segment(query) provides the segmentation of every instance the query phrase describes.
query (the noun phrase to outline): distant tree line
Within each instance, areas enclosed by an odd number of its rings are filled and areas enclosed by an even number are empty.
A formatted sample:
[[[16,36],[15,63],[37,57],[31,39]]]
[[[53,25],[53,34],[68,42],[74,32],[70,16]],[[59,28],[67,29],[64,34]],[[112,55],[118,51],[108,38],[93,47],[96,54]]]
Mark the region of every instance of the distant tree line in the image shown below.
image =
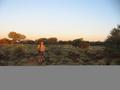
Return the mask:
[[[15,32],[10,32],[8,35],[8,37],[11,39],[5,38],[0,39],[0,44],[38,44],[42,41],[44,41],[46,45],[54,44],[63,45],[72,45],[76,47],[87,48],[89,47],[89,42],[88,41],[84,41],[83,38],[75,39],[76,40],[71,40],[67,41],[59,40],[55,37],[47,38],[41,38],[34,40],[25,40],[26,36],[22,34]]]
[[[26,36],[22,34],[15,32],[10,32],[8,35],[8,37],[11,39],[5,38],[0,39],[0,44],[17,44],[15,43],[20,44],[39,44],[40,41],[44,41],[46,45],[54,44],[65,45],[72,45],[76,47],[84,48],[88,48],[90,45],[93,46],[104,46],[106,47],[105,51],[106,49],[106,52],[110,53],[114,56],[115,55],[120,56],[120,52],[119,54],[120,50],[120,25],[118,25],[117,28],[113,28],[110,34],[109,36],[108,34],[108,36],[104,42],[98,41],[93,41],[95,42],[91,41],[86,41],[82,39],[84,38],[80,38],[72,40],[65,41],[61,40],[59,40],[55,37],[47,38],[41,38],[34,40],[25,40]],[[116,53],[113,53],[114,52]]]

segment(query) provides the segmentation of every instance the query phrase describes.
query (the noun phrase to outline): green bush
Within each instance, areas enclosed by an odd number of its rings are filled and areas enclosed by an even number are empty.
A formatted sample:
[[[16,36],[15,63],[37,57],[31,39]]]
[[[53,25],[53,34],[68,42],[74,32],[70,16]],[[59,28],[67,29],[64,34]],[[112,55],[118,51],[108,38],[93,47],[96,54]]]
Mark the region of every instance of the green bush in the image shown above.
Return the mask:
[[[113,29],[108,37],[105,42],[106,50],[105,48],[106,54],[109,58],[110,57],[120,57],[120,26],[118,26],[118,27]]]

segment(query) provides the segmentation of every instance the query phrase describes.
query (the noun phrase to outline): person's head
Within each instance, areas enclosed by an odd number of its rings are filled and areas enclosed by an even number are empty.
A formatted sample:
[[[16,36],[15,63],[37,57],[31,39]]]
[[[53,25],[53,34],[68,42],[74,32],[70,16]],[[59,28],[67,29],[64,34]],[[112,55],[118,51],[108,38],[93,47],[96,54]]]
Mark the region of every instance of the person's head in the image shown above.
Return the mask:
[[[40,45],[44,45],[44,42],[42,41],[41,40]]]

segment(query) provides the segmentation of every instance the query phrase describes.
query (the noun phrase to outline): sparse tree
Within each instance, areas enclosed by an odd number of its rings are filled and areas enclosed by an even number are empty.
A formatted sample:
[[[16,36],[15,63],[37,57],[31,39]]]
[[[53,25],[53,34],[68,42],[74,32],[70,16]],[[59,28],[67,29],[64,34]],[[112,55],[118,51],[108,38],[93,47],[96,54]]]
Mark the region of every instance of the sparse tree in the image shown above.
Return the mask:
[[[0,44],[10,44],[11,42],[9,39],[5,38],[1,39],[0,40]]]
[[[72,41],[72,45],[76,47],[80,47],[81,43],[83,42],[83,38],[78,38],[80,39],[76,39]]]
[[[15,42],[18,42],[25,39],[26,37],[26,36],[19,33],[14,32],[10,32],[8,35],[8,37],[12,39],[14,43]]]
[[[52,38],[48,38],[47,43],[52,44],[56,44],[58,40],[57,39],[56,37],[50,37]]]
[[[115,27],[111,32],[107,39],[105,40],[105,44],[106,48],[105,49],[106,55],[109,59],[107,62],[107,64],[110,64],[111,61],[110,58],[115,58],[120,57],[120,25],[118,25],[116,29]]]

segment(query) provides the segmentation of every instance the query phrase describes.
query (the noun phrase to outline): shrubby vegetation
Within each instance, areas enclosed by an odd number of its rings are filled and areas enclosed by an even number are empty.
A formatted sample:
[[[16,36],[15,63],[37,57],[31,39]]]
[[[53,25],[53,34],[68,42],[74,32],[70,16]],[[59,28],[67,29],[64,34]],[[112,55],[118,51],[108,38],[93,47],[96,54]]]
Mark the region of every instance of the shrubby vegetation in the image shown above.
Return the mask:
[[[33,48],[31,48],[31,45],[16,44],[11,44],[13,45],[0,45],[0,64],[3,65],[20,65],[17,63],[24,61],[26,58],[26,60],[30,57],[38,55],[38,53],[34,48],[37,46],[32,45]]]
[[[26,36],[23,35],[18,33],[12,32],[9,33],[9,37],[13,39],[10,40],[6,38],[0,39],[0,65],[6,66],[7,65],[19,65],[23,66],[30,65],[39,65],[37,61],[38,61],[39,57],[39,54],[37,50],[37,45],[38,45],[40,41],[44,41],[47,47],[45,55],[45,62],[42,64],[49,65],[119,65],[120,63],[120,26],[117,26],[119,27],[113,29],[110,34],[105,41],[106,42],[99,42],[101,41],[94,42],[84,41],[82,38],[76,39],[72,41],[58,41],[57,38],[53,37],[49,38],[40,38],[36,40],[24,40]]]
[[[85,50],[85,49],[78,48],[74,47],[71,45],[51,45],[47,46],[47,49],[45,57],[46,58],[46,62],[43,64],[52,65],[86,65],[99,64],[97,65],[102,64],[104,64],[104,62],[98,63],[101,58],[99,58],[102,53],[101,54],[102,50],[103,49],[92,49],[92,47],[89,47],[91,48]],[[37,51],[36,45],[24,44],[13,45],[15,44],[11,45],[2,45],[0,49],[0,64],[3,65],[27,65],[31,59],[31,58],[34,59],[35,63],[33,62],[32,64],[38,65],[37,61],[39,58],[39,53]],[[96,54],[97,53],[99,54]]]

